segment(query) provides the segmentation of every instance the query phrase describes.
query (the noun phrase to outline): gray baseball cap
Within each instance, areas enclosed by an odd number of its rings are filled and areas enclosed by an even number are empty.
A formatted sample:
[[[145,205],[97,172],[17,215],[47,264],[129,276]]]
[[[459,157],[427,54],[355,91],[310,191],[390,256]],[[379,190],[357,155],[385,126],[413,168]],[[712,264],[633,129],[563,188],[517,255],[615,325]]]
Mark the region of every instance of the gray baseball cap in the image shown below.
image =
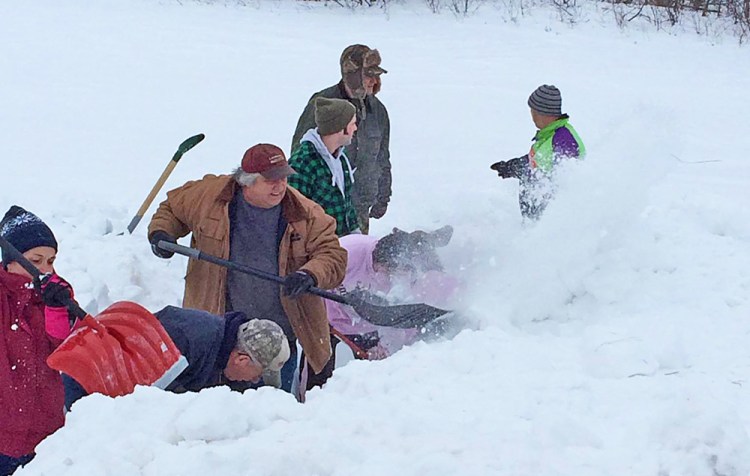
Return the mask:
[[[290,350],[288,340],[280,326],[272,321],[264,319],[253,319],[239,326],[237,344],[238,348],[249,354],[255,362],[262,366],[263,372],[262,376],[265,384],[280,388],[281,384],[280,370],[290,357]]]

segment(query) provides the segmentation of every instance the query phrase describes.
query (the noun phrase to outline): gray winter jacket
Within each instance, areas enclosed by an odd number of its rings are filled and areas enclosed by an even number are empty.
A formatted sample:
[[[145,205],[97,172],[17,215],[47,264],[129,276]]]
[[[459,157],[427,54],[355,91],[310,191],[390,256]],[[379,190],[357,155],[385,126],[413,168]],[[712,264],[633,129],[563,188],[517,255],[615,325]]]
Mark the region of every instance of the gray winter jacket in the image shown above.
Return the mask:
[[[314,94],[311,98],[300,117],[294,134],[291,150],[295,150],[304,134],[309,130],[316,127],[314,115],[314,99],[320,96],[330,98],[346,99],[357,107],[358,129],[351,145],[346,148],[346,154],[355,170],[352,200],[357,209],[371,206],[378,202],[388,203],[391,196],[391,168],[389,148],[390,124],[386,107],[374,96],[368,96],[362,101],[348,98],[342,82]]]

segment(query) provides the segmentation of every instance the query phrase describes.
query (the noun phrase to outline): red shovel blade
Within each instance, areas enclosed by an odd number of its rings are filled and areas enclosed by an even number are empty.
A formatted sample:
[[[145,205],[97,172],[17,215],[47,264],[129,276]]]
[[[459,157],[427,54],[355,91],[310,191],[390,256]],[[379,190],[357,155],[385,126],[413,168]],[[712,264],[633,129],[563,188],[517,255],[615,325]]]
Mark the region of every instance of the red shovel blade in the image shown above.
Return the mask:
[[[47,359],[49,367],[70,375],[89,393],[100,393],[110,396],[119,396],[131,393],[137,385],[151,385],[158,381],[177,364],[181,354],[156,317],[143,307],[133,302],[117,302],[95,317],[88,316],[82,320],[77,328]]]

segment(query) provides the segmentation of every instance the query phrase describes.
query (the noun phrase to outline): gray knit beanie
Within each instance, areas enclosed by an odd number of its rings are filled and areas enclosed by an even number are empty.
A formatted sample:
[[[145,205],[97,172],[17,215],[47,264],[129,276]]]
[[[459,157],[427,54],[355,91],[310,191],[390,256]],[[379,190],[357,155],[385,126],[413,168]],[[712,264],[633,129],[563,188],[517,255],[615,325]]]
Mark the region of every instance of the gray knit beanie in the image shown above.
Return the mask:
[[[325,136],[344,130],[356,113],[356,107],[347,100],[339,99],[331,99],[323,97],[318,97],[315,101],[315,120],[320,136]]]
[[[546,85],[546,84],[537,88],[530,96],[528,100],[528,106],[535,111],[543,115],[552,116],[562,116],[561,107],[562,102],[560,90],[553,85]]]

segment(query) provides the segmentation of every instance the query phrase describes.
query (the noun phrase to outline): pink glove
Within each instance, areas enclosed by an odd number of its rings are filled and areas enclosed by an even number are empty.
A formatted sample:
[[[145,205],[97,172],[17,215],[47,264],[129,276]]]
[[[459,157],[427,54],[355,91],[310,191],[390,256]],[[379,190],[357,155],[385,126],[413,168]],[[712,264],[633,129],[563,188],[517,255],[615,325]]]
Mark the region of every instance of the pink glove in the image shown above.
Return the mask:
[[[66,307],[54,306],[45,305],[45,329],[48,335],[56,339],[64,340],[70,333],[71,329],[70,318]],[[45,294],[49,296],[54,289],[54,295],[59,295],[64,294],[66,290],[73,299],[73,291],[69,283],[57,275],[53,274],[42,283],[42,294],[44,300]],[[53,302],[57,300],[48,298],[44,301]]]

